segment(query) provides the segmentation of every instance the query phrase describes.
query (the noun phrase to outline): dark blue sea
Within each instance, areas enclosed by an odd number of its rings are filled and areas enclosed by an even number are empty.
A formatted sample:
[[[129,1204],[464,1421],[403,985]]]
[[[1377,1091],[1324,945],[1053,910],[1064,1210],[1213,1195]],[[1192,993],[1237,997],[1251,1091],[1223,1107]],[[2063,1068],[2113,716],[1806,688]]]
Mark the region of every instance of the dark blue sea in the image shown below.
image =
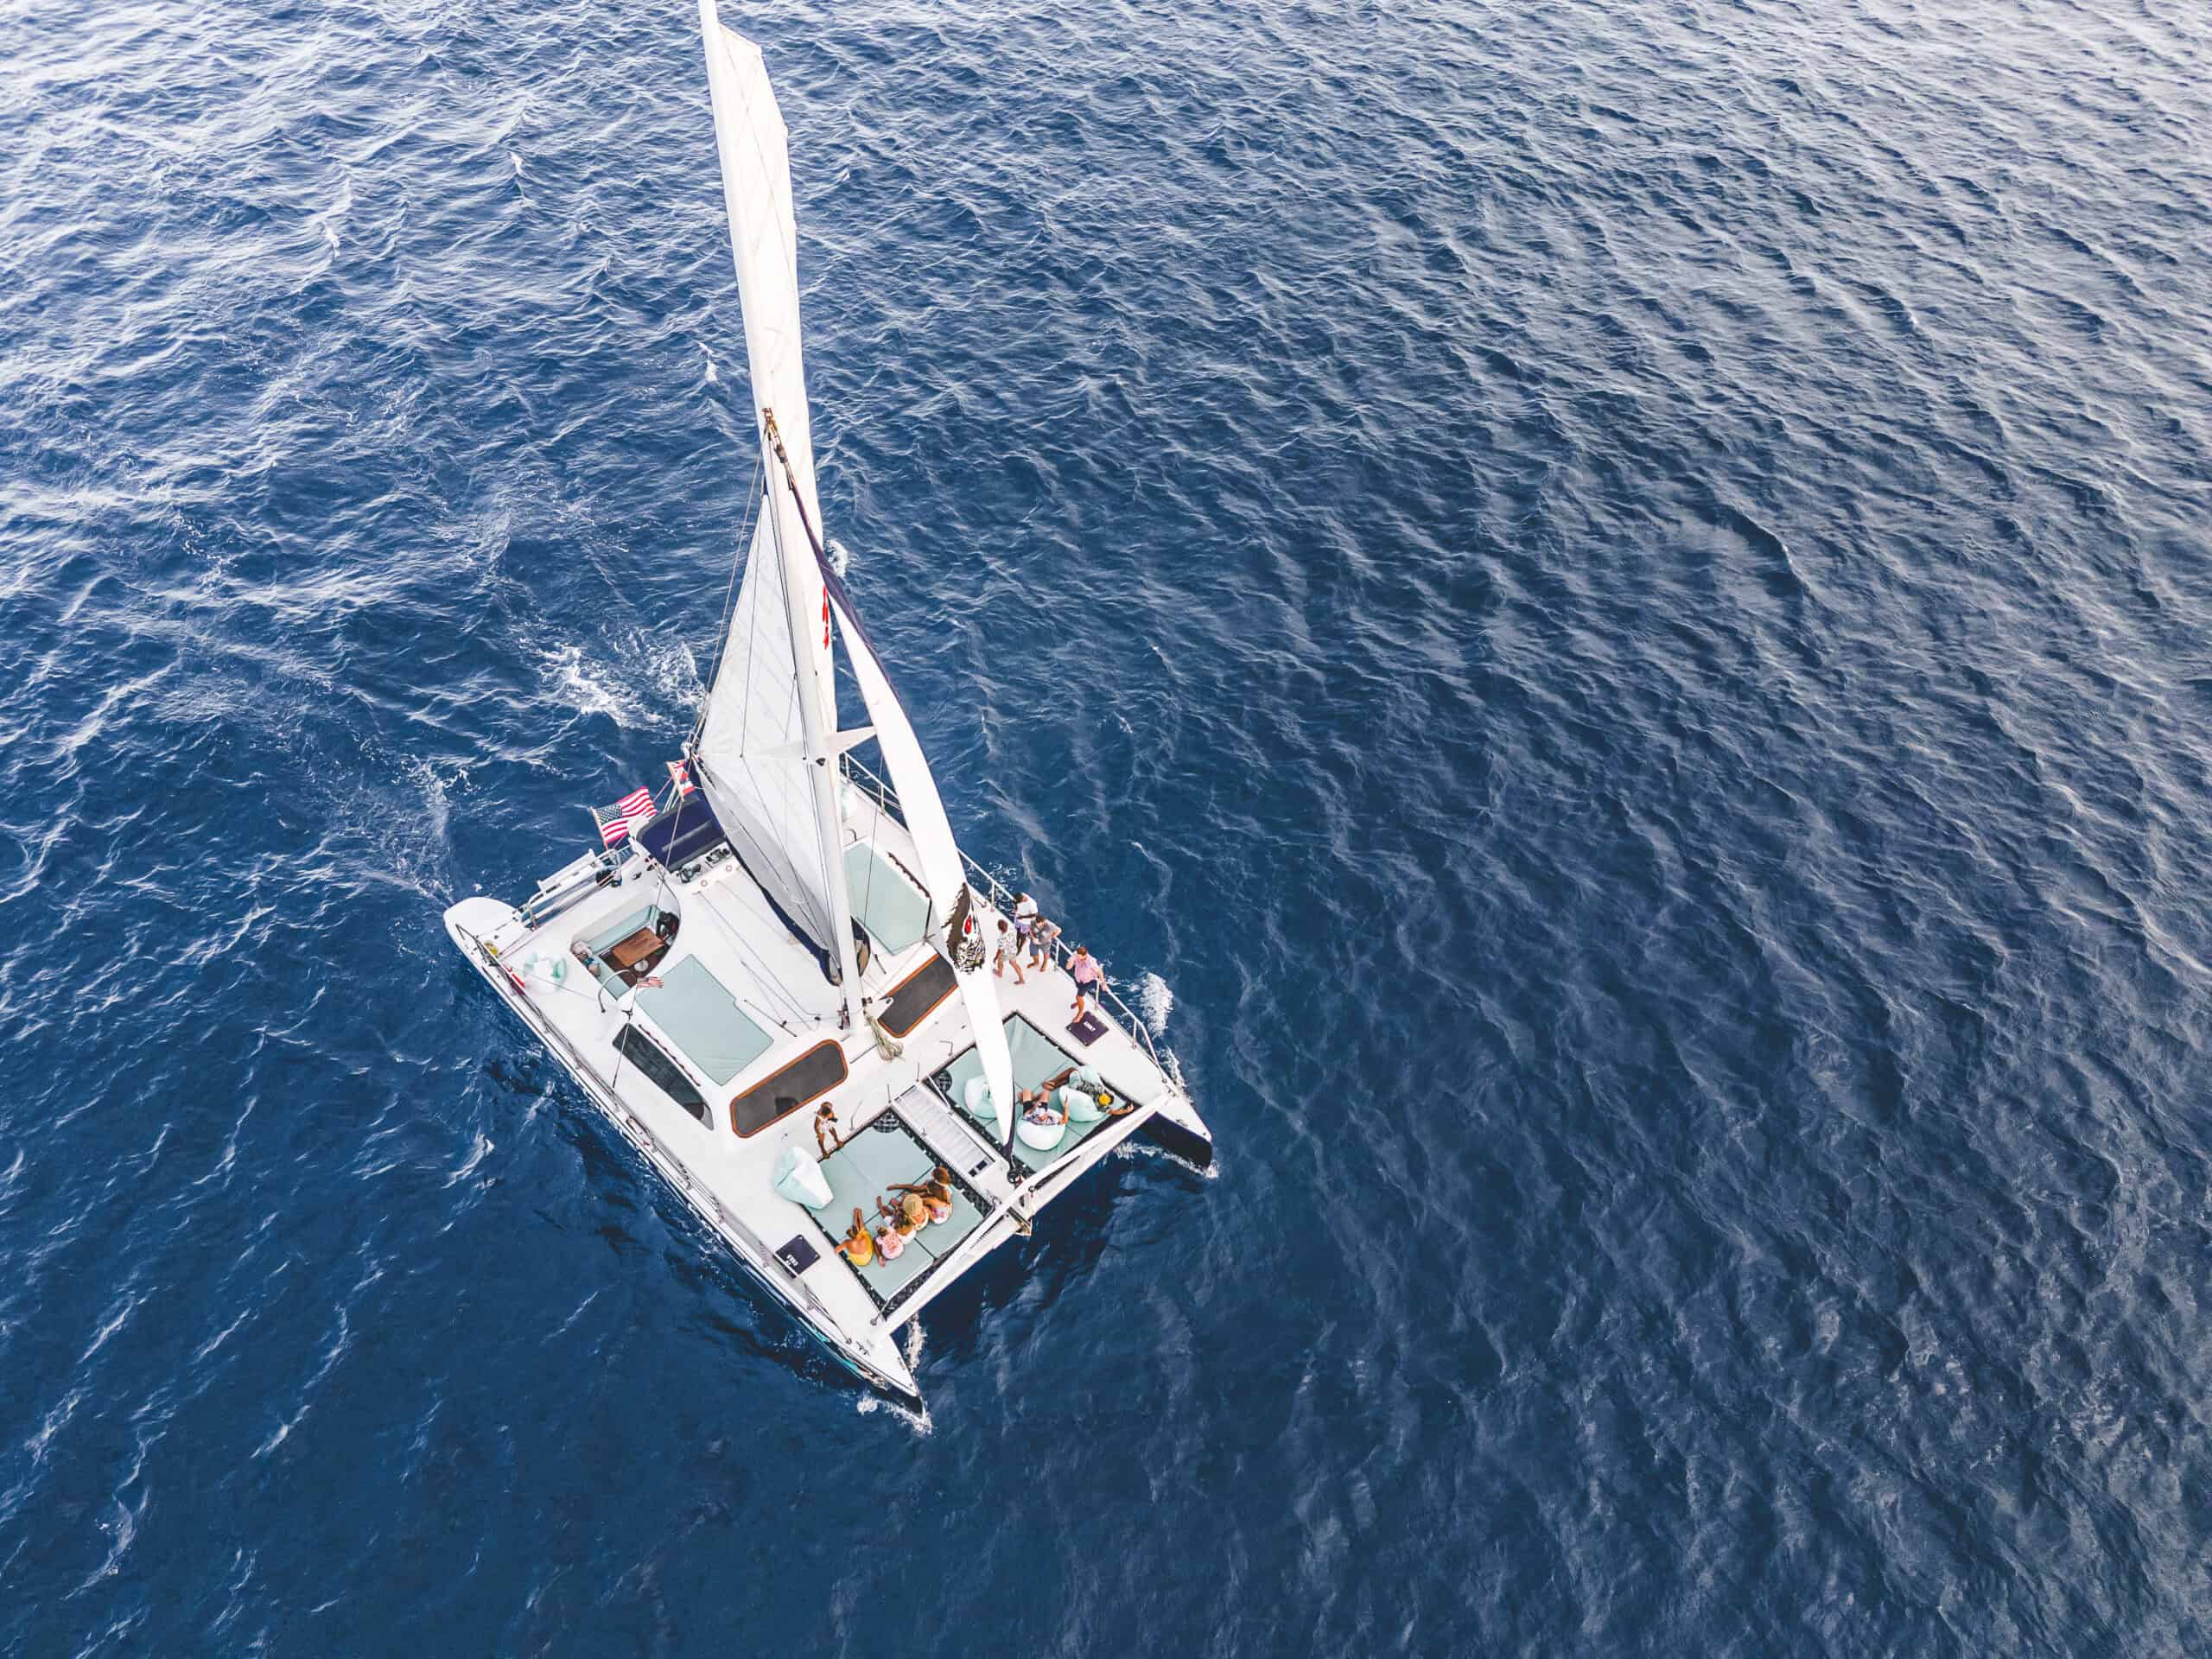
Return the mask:
[[[474,891],[517,896],[587,843],[584,808],[661,775],[701,698],[753,468],[744,354],[695,13],[683,3],[17,0],[0,17],[0,1643],[7,1655],[2187,1656],[2212,1643],[2212,22],[2196,0],[1597,3],[728,4],[725,19],[761,41],[791,125],[823,510],[971,852],[1035,891],[1155,1021],[1221,1141],[1211,1176],[1158,1154],[1121,1155],[923,1319],[925,1420],[865,1396],[749,1283],[448,947],[440,910]]]

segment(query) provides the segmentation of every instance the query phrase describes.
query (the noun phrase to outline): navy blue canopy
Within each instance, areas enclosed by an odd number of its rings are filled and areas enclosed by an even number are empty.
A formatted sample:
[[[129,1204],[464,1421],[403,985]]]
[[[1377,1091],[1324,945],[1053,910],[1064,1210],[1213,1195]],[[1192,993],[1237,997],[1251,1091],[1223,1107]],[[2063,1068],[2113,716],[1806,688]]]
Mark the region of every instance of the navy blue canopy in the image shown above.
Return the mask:
[[[701,791],[683,798],[673,811],[661,813],[638,832],[639,842],[649,856],[671,870],[686,864],[727,839]]]

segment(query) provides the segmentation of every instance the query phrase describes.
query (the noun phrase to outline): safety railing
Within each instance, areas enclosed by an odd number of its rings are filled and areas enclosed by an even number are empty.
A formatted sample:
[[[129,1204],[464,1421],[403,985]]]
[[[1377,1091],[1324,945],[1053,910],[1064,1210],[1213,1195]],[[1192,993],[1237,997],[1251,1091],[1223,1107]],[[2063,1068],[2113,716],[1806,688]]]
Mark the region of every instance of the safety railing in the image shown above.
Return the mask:
[[[895,795],[887,784],[849,752],[840,758],[848,778],[867,791],[880,808],[903,824],[906,821]],[[1093,986],[1090,995],[1118,1015],[1122,1024],[1138,1036],[1156,1069],[1166,1074],[1148,1027],[1102,979]],[[961,856],[972,881],[988,895],[995,909],[1011,918],[1015,899],[988,871],[962,849]],[[1072,951],[1061,940],[1052,941],[1053,959],[1065,970],[1072,961]]]

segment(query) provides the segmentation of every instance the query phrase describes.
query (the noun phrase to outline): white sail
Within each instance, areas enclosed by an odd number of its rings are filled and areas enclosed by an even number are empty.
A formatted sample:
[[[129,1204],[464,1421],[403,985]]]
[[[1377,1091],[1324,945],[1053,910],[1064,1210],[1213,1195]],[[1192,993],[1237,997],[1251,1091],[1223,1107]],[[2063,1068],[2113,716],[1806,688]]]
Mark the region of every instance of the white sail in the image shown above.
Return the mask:
[[[785,126],[757,47],[720,26],[714,0],[701,0],[701,22],[766,489],[730,635],[700,727],[701,784],[755,876],[836,965],[855,1024],[860,996],[830,762],[836,732],[828,605],[815,554],[821,523],[802,359],[795,232]]]
[[[773,410],[809,523],[819,530],[822,521],[817,493],[801,346],[795,224],[787,149],[787,131],[758,47],[720,25],[713,0],[701,0],[701,13],[720,159],[746,335],[756,430],[763,408]]]
[[[849,664],[866,706],[906,823],[915,842],[931,907],[932,929],[944,925],[965,880],[964,868],[931,772],[901,705],[868,639],[842,601],[841,591],[836,609]],[[1011,1135],[1014,1095],[1010,1057],[992,973],[987,964],[957,975],[965,1007],[975,1033],[984,1077],[996,1110],[999,1141],[1005,1145]]]
[[[833,911],[822,860],[810,778],[802,755],[805,733],[798,702],[799,681],[786,613],[783,569],[765,510],[758,518],[696,747],[700,783],[718,820],[753,877],[784,911],[825,951],[832,937]]]

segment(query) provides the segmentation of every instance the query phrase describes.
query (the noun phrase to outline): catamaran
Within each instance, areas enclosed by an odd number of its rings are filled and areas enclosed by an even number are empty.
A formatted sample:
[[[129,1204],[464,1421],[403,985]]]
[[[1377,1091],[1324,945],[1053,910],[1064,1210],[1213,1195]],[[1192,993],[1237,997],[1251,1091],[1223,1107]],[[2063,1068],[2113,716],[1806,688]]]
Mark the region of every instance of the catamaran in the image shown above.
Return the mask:
[[[705,705],[660,797],[640,788],[595,817],[599,844],[547,877],[520,906],[476,895],[445,912],[455,944],[596,1104],[771,1293],[861,1380],[899,1400],[921,1402],[903,1332],[924,1309],[1135,1135],[1202,1166],[1211,1159],[1211,1134],[1145,1024],[1055,938],[1019,953],[1047,964],[1017,981],[995,972],[1001,921],[1027,920],[1027,908],[957,846],[930,765],[825,545],[804,378],[787,132],[758,47],[720,25],[714,0],[701,0],[702,31],[760,442],[747,538]],[[836,690],[840,654],[865,719],[844,724]],[[873,742],[881,775],[855,753]]]

